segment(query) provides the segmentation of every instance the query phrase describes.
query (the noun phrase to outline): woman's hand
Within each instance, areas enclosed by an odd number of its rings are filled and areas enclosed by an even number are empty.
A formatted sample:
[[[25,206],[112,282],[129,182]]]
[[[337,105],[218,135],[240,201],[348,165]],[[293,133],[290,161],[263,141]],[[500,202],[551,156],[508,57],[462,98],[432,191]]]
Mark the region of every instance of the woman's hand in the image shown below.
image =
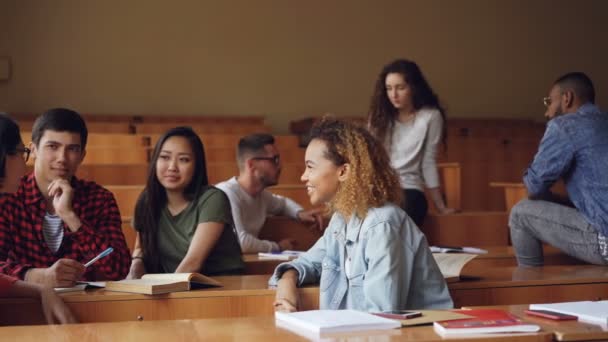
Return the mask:
[[[40,287],[40,298],[42,306],[43,312],[47,321],[47,323],[52,324],[58,323],[61,324],[74,323],[78,323],[75,317],[67,306],[59,296],[58,296],[53,288]]]
[[[293,312],[298,311],[299,302],[297,286],[298,272],[294,269],[290,269],[283,273],[277,284],[276,297],[274,303],[273,303],[275,311],[288,312]]]
[[[297,306],[293,303],[291,303],[287,300],[283,298],[284,299],[276,299],[273,304],[274,306],[275,311],[283,312],[288,313],[297,311]]]
[[[140,258],[134,258],[132,261],[130,269],[126,279],[140,279],[145,273],[145,267],[142,259]]]
[[[443,207],[445,208],[439,209],[439,214],[445,215],[449,214],[453,214],[458,212],[458,210],[454,208],[449,208]]]

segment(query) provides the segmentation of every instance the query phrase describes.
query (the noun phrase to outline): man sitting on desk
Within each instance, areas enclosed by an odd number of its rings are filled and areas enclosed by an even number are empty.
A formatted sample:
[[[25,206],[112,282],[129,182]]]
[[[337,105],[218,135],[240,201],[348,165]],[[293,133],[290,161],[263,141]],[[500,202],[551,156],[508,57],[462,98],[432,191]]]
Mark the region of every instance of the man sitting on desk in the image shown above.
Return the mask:
[[[320,209],[306,211],[292,200],[269,192],[264,189],[277,184],[281,170],[280,157],[273,136],[268,134],[251,134],[240,139],[237,149],[237,162],[239,169],[239,176],[217,184],[216,187],[225,192],[230,201],[233,218],[243,253],[271,252],[294,249],[295,239],[285,239],[278,242],[258,239],[258,235],[268,215],[284,215],[305,222],[310,222],[322,225]]]
[[[112,194],[97,184],[77,179],[75,174],[84,157],[88,133],[84,120],[78,113],[67,109],[52,109],[39,116],[33,125],[31,150],[34,158],[34,171],[22,179],[18,192],[6,199],[0,215],[0,272],[31,282],[54,287],[69,287],[82,278],[89,280],[114,280],[123,279],[129,270],[130,256],[121,228],[121,219],[117,205]],[[109,247],[113,247],[114,252],[85,268],[84,264]]]
[[[544,262],[543,256],[542,241],[554,246],[572,256],[590,263],[600,265],[608,264],[608,171],[608,115],[602,112],[594,105],[595,93],[592,82],[584,73],[574,72],[560,77],[552,86],[549,97],[545,98],[547,109],[545,116],[550,119],[536,155],[532,163],[525,173],[524,182],[530,198],[522,201],[512,208],[509,221],[511,236],[519,265],[530,266],[542,266]],[[550,193],[550,187],[559,179],[563,179],[570,199],[561,199]]]

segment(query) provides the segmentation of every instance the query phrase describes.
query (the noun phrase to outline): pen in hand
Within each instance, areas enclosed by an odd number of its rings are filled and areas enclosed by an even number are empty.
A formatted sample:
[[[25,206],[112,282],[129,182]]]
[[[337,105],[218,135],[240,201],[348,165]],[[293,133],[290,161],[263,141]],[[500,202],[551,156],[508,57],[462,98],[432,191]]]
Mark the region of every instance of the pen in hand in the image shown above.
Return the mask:
[[[103,257],[107,256],[108,255],[112,252],[113,252],[113,248],[111,247],[109,247],[98,255],[85,264],[83,265],[86,267],[88,267],[96,261]]]

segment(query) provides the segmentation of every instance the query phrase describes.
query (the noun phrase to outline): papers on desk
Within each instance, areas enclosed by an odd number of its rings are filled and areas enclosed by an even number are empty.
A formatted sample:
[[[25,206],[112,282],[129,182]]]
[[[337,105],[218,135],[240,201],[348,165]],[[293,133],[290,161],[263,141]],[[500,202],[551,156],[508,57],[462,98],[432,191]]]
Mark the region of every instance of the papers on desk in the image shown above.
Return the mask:
[[[285,328],[289,330],[296,330],[300,329],[317,334],[327,333],[359,331],[393,329],[402,327],[400,321],[377,316],[364,312],[352,310],[312,310],[290,313],[275,312],[275,318],[277,325]]]
[[[446,281],[449,282],[458,281],[463,267],[471,260],[478,256],[475,254],[470,254],[460,253],[456,254],[448,253],[432,253],[433,256],[438,266]]]
[[[430,249],[432,253],[457,253],[480,254],[487,254],[488,252],[487,250],[479,248],[473,247],[464,247],[442,246],[430,246]]]
[[[302,251],[284,250],[285,251],[277,252],[266,253],[262,252],[258,253],[258,257],[266,259],[285,260],[290,260],[296,258],[306,252]]]
[[[85,291],[86,289],[105,288],[105,282],[101,281],[97,282],[86,282],[82,281],[84,282],[77,282],[75,286],[74,287],[60,288],[62,287],[54,288],[55,292],[59,293],[74,292],[81,291]]]
[[[592,323],[596,323],[604,325],[608,324],[608,300],[602,301],[587,301],[569,302],[545,304],[532,304],[528,307],[533,310],[545,310],[576,316],[578,317],[579,321],[584,321]]]

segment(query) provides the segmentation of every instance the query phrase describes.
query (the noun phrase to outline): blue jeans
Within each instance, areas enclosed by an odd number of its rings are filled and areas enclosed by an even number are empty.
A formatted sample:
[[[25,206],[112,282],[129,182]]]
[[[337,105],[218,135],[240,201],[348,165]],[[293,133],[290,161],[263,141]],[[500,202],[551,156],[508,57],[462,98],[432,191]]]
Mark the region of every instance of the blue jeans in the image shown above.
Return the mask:
[[[547,243],[563,251],[568,255],[592,264],[601,265],[606,265],[608,262],[602,254],[601,248],[598,238],[598,230],[586,222],[577,209],[546,201],[524,199],[512,208],[509,221],[512,242],[519,266],[540,266],[544,265],[542,242]]]

